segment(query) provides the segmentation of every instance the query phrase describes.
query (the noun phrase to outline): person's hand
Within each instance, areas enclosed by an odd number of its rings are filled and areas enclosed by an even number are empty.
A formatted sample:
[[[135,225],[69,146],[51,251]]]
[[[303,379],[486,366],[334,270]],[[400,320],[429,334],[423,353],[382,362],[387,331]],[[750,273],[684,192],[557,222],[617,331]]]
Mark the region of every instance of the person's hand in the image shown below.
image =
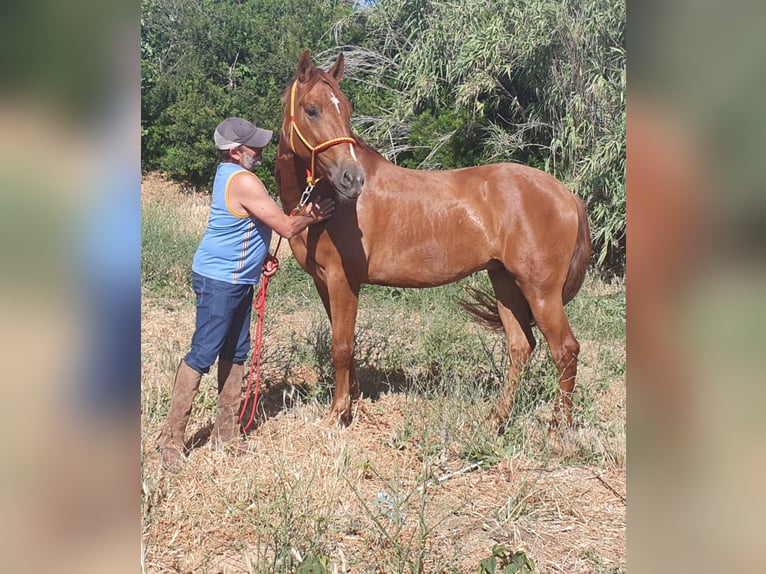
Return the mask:
[[[301,211],[298,215],[305,215],[311,218],[314,223],[322,221],[329,218],[334,210],[335,204],[334,200],[327,198],[323,198],[315,202],[308,203]]]

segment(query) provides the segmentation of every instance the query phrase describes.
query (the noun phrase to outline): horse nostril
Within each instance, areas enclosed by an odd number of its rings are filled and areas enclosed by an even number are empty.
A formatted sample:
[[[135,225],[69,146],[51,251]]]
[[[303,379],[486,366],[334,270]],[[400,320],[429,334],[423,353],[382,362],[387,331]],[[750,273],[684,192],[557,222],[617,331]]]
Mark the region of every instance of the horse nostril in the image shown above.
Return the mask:
[[[331,169],[330,173],[337,190],[349,197],[356,197],[360,192],[365,179],[364,171],[356,166],[347,166],[343,167],[338,167],[337,170]]]

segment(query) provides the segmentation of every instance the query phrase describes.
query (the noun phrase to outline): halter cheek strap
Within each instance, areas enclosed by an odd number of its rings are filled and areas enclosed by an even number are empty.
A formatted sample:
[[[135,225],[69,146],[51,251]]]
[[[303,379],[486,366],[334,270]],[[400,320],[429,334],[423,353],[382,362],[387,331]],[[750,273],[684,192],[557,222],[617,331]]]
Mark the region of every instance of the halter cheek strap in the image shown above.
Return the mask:
[[[295,97],[298,80],[295,80],[291,88],[290,105],[290,125],[289,144],[292,151],[297,154],[295,148],[293,135],[296,134],[301,141],[311,152],[310,168],[307,172],[307,188],[303,193],[298,207],[302,207],[307,202],[311,192],[317,183],[321,178],[315,178],[315,158],[318,153],[340,143],[349,143],[353,145],[357,142],[351,137],[345,136],[331,139],[312,147],[298,127],[295,121]]]

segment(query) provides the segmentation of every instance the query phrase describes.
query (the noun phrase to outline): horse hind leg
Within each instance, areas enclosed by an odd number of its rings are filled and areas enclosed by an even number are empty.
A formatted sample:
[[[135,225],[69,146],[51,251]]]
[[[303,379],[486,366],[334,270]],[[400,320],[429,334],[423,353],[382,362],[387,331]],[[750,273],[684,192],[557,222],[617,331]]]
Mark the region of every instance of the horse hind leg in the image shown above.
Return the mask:
[[[492,283],[497,303],[497,310],[506,336],[507,350],[509,358],[509,367],[499,400],[491,416],[498,427],[502,428],[510,414],[523,372],[530,355],[536,344],[531,325],[531,318],[529,305],[509,272],[504,269],[488,270],[489,277]]]
[[[573,333],[565,313],[560,294],[542,298],[528,298],[535,321],[546,339],[555,364],[559,374],[559,386],[554,404],[553,417],[551,423],[551,429],[558,427],[564,418],[567,426],[572,426],[573,393],[577,371],[577,367],[580,345]]]

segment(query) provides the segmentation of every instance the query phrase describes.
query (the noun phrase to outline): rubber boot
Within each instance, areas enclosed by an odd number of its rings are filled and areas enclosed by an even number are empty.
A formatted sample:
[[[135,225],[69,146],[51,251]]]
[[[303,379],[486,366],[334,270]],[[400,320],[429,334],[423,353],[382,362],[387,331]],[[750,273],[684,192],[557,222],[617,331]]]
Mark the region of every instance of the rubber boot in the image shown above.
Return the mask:
[[[167,417],[165,426],[157,442],[157,446],[161,451],[161,465],[167,471],[175,473],[180,471],[185,461],[185,448],[184,435],[191,411],[194,398],[199,388],[202,374],[189,366],[182,360],[179,365],[174,383],[170,408]]]
[[[241,434],[239,419],[239,412],[241,404],[242,384],[244,369],[244,365],[240,363],[233,363],[227,360],[219,359],[218,364],[218,394],[216,419],[211,435],[211,446],[214,450],[223,448],[236,454],[244,454],[247,450],[247,442]]]

